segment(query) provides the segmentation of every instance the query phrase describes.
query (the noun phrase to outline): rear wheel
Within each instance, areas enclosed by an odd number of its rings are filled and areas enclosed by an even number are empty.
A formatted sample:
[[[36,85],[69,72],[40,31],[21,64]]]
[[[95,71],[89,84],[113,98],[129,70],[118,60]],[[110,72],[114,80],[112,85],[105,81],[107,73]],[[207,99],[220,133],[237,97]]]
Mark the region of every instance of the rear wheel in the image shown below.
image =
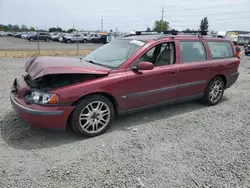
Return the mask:
[[[46,38],[45,41],[48,42],[51,40],[48,38]]]
[[[114,119],[114,108],[112,102],[107,98],[101,95],[94,95],[86,98],[79,102],[78,104],[72,113],[71,118],[70,116],[69,122],[72,127],[74,131],[86,137],[92,137],[97,136],[102,134],[107,130]]]
[[[66,40],[67,43],[71,43],[71,40],[69,39]]]
[[[204,104],[211,106],[218,104],[222,97],[224,93],[224,89],[225,85],[224,80],[220,77],[215,77],[214,79],[210,81],[205,91],[204,96],[202,100]]]

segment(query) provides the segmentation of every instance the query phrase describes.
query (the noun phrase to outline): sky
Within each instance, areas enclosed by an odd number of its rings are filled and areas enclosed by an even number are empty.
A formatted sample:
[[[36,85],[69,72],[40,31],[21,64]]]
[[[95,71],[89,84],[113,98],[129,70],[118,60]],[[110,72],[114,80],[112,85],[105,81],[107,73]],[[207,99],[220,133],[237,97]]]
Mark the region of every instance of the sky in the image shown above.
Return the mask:
[[[103,19],[103,28],[108,31],[111,29],[121,31],[144,30],[148,27],[152,28],[155,20],[160,20],[162,15],[162,9],[164,6],[163,20],[169,22],[171,28],[179,30],[183,30],[188,28],[193,29],[198,29],[202,18],[208,16],[209,25],[209,29],[218,31],[239,30],[245,30],[250,31],[250,0],[191,0],[187,1],[181,0],[128,0],[124,1],[114,0],[98,0],[94,1],[78,0],[44,0],[40,1],[36,0],[0,0],[0,24],[14,24],[32,26],[41,29],[47,29],[51,27],[59,26],[63,29],[68,29],[74,26],[76,29],[93,30],[101,30],[102,17]]]

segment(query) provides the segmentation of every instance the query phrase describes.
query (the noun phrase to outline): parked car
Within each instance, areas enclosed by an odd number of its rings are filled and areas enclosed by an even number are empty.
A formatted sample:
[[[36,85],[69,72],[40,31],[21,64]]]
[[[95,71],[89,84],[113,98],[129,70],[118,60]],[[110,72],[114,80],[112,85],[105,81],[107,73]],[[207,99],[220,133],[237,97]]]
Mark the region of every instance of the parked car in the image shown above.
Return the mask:
[[[6,32],[2,31],[0,31],[0,37],[6,36]]]
[[[81,34],[70,34],[72,35],[67,35],[63,36],[63,42],[68,43],[78,42],[76,41],[80,42],[87,42],[87,37],[85,37]]]
[[[111,124],[116,116],[154,107],[191,100],[201,100],[205,104],[211,106],[218,104],[222,97],[225,90],[235,83],[239,75],[238,69],[241,61],[236,55],[236,51],[231,41],[225,39],[193,36],[155,35],[142,35],[121,38],[117,38],[95,50],[83,58],[49,57],[38,57],[28,60],[25,65],[26,74],[15,79],[10,94],[10,99],[14,109],[20,117],[33,126],[46,128],[63,129],[70,125],[78,133],[87,137],[97,136],[105,132]]]
[[[90,34],[87,40],[89,42],[96,43],[100,43],[101,41],[101,36],[99,34],[95,33],[94,34]]]
[[[52,41],[59,41],[59,38],[65,34],[61,33],[57,33],[57,34],[52,36]]]
[[[71,35],[72,34],[65,33],[59,38],[59,42],[64,42],[64,40],[66,37]]]
[[[245,55],[248,55],[246,56],[250,55],[250,44],[246,46],[245,49]]]
[[[21,38],[22,34],[21,32],[18,32],[13,35],[13,36],[17,38]]]
[[[8,32],[7,31],[6,36],[12,36],[15,35],[11,32]]]
[[[52,39],[50,34],[46,32],[39,32],[37,33],[38,32],[34,33],[33,34],[28,36],[27,39],[30,41],[39,40],[43,40],[47,42],[51,41]]]
[[[21,34],[21,38],[25,38],[26,35],[27,37],[28,32],[25,32]]]

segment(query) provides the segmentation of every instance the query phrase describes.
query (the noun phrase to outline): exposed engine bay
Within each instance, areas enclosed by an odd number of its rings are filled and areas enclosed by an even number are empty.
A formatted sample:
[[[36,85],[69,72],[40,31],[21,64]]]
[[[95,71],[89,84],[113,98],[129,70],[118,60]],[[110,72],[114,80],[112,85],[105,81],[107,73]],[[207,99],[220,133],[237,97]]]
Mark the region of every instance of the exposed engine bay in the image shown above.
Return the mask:
[[[47,75],[43,76],[38,78],[34,80],[32,80],[30,76],[27,74],[24,78],[29,87],[33,89],[38,89],[47,91],[53,89],[59,88],[65,86],[77,83],[95,79],[100,78],[105,76],[106,75],[87,74],[65,74]]]

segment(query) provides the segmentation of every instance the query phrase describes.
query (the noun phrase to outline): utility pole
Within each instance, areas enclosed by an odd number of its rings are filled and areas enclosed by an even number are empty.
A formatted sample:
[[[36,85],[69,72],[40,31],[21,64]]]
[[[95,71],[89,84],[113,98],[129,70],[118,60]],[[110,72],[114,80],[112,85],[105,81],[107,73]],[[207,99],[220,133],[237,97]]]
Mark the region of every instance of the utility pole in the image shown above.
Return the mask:
[[[164,7],[162,7],[162,11],[161,22],[161,33],[163,28],[163,23],[164,11]]]
[[[101,31],[103,31],[103,16],[101,19]]]

